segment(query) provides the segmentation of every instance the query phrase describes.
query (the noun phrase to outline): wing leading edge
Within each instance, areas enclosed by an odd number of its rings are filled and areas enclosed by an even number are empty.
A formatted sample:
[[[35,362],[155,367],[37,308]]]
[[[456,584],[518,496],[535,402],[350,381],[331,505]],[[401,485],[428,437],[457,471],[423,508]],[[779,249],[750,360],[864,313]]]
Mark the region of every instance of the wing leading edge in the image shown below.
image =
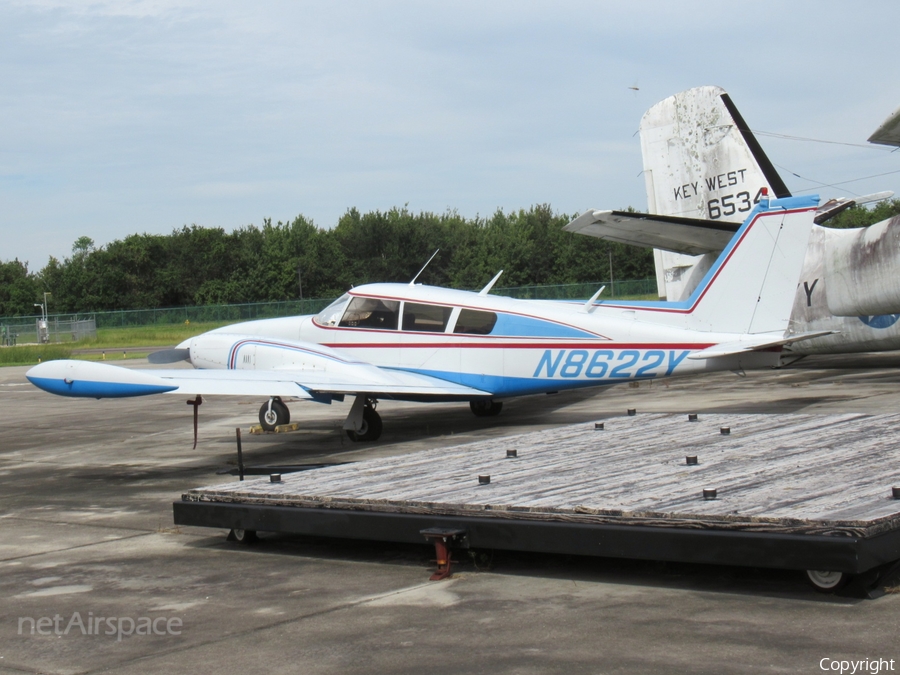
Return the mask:
[[[191,370],[187,369],[155,370],[130,369],[106,364],[69,360],[44,362],[29,370],[26,376],[34,385],[48,392],[69,397],[115,398],[157,394],[276,396],[321,400],[323,394],[350,394],[363,393],[375,396],[488,397],[490,393],[423,374],[380,368],[371,364],[357,363],[337,374],[322,372],[285,369],[277,370]]]

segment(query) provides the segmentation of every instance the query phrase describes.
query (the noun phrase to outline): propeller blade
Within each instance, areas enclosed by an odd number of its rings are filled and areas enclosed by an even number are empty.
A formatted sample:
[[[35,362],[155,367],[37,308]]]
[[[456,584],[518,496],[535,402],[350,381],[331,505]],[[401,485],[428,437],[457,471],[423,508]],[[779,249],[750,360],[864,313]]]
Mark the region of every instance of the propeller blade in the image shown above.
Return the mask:
[[[154,352],[148,355],[148,361],[152,364],[164,364],[173,363],[181,361],[190,361],[190,349],[179,349],[175,348]]]

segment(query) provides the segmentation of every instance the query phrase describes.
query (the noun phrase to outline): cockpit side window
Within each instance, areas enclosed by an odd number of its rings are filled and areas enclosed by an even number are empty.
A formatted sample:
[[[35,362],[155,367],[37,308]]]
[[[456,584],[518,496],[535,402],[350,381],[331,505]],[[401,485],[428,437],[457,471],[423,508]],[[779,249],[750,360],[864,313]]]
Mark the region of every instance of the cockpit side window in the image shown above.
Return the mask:
[[[486,335],[491,333],[497,321],[497,314],[490,312],[463,308],[460,312],[454,329],[454,333],[463,334],[469,334]]]
[[[337,325],[350,299],[350,294],[345,294],[330,304],[317,315],[315,319],[316,323],[322,326],[333,326]]]
[[[402,330],[406,331],[429,332],[444,332],[448,323],[452,311],[451,307],[428,305],[406,302],[404,306],[403,315]]]
[[[339,326],[343,327],[366,328],[393,330],[397,329],[400,303],[396,301],[362,297],[353,297],[349,304],[340,321]]]

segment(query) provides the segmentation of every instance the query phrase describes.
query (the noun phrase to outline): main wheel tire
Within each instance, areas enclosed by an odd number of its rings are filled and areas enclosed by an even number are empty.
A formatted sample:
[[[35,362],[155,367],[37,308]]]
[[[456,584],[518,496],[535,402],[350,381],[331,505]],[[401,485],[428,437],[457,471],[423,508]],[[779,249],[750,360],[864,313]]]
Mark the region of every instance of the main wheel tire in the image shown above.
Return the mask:
[[[501,411],[503,406],[502,402],[491,400],[493,399],[482,399],[478,400],[470,401],[470,408],[473,414],[478,417],[488,417],[498,415]]]
[[[809,581],[816,590],[823,593],[833,593],[842,587],[849,581],[850,575],[840,572],[817,570],[807,570],[806,574]]]
[[[363,408],[363,417],[361,429],[357,431],[347,430],[347,435],[353,442],[368,441],[375,441],[381,436],[383,424],[379,414],[372,408],[367,406]]]
[[[240,529],[232,529],[229,534],[229,539],[244,545],[249,545],[258,541],[257,531]]]
[[[288,407],[279,399],[277,398],[272,401],[271,410],[268,402],[264,403],[259,412],[259,418],[260,424],[265,431],[273,431],[276,426],[290,423],[290,413]]]

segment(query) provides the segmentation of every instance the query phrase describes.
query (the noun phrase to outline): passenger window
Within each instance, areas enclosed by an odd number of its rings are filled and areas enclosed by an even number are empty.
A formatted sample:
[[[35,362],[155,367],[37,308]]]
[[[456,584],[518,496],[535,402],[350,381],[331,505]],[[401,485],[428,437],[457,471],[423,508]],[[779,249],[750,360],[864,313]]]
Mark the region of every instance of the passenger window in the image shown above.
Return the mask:
[[[351,301],[339,324],[342,327],[351,327],[385,329],[395,330],[398,326],[399,302],[374,298],[354,297]]]
[[[497,315],[492,312],[481,311],[463,308],[460,312],[453,333],[486,335],[492,331],[497,321]]]
[[[412,303],[407,302],[404,306],[403,315],[402,329],[406,331],[433,332],[444,332],[448,323],[453,308]]]

